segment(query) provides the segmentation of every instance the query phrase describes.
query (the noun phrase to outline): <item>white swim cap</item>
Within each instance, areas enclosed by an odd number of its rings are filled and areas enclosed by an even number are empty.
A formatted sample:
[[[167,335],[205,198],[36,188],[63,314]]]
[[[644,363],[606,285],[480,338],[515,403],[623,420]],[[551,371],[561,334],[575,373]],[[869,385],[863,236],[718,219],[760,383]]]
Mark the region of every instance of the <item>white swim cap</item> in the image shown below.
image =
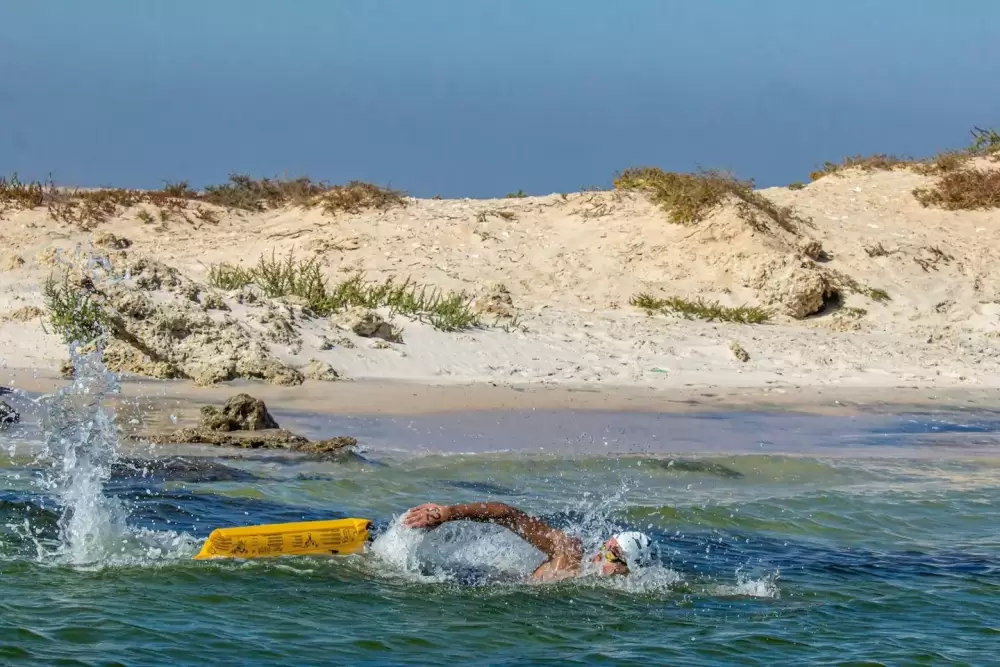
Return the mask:
[[[614,537],[625,559],[626,563],[630,569],[645,566],[651,563],[652,559],[652,542],[650,538],[643,533],[635,531],[630,531],[617,534]]]

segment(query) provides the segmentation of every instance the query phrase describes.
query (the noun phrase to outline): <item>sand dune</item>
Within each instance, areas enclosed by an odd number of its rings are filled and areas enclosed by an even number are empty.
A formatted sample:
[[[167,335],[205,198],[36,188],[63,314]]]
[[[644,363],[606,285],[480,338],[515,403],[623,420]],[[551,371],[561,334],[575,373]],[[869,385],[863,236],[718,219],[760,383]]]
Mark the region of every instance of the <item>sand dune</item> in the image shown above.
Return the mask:
[[[776,188],[759,191],[777,205],[790,206],[812,223],[793,231],[749,225],[732,200],[695,225],[674,224],[640,192],[610,191],[495,200],[408,200],[407,206],[334,215],[296,207],[249,213],[212,207],[217,223],[182,211],[150,222],[148,204],[124,209],[89,231],[56,220],[43,208],[5,212],[0,224],[0,358],[9,373],[32,369],[53,373],[67,357],[65,344],[41,323],[42,283],[50,273],[87,267],[102,289],[141,314],[127,322],[140,347],[120,342],[110,355],[120,370],[188,377],[204,383],[235,377],[258,377],[289,385],[336,373],[342,379],[394,379],[430,383],[551,383],[654,387],[707,386],[728,387],[845,386],[1000,387],[1000,210],[952,212],[920,206],[911,192],[931,179],[903,168],[891,171],[847,170],[795,190]],[[485,327],[463,332],[445,332],[396,314],[391,323],[402,328],[402,343],[363,337],[351,331],[351,313],[318,318],[297,303],[213,290],[205,285],[210,265],[221,262],[250,264],[261,254],[317,256],[331,282],[361,270],[371,279],[394,277],[479,295]],[[697,321],[641,311],[628,302],[637,293],[761,306],[773,314],[768,324],[750,325]],[[188,321],[182,334],[162,332],[170,318]],[[108,233],[132,242],[125,249],[108,242]]]

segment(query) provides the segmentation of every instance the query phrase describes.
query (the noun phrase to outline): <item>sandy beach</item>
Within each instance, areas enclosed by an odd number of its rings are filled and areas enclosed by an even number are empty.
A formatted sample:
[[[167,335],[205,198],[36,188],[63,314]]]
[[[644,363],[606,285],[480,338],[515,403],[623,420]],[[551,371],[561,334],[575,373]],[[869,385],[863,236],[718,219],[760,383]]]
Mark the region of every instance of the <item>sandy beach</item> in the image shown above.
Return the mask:
[[[405,411],[408,404],[454,408],[570,402],[600,407],[614,393],[637,405],[720,400],[783,403],[824,395],[818,402],[923,400],[949,392],[988,402],[1000,385],[1000,218],[995,210],[955,212],[921,206],[912,193],[934,179],[908,169],[865,171],[840,171],[799,188],[773,188],[757,191],[776,205],[791,207],[805,223],[796,230],[753,227],[739,215],[738,202],[727,201],[698,224],[673,224],[642,192],[613,190],[491,200],[407,200],[398,206],[331,215],[315,208],[288,206],[251,213],[199,203],[196,208],[165,210],[145,204],[120,208],[95,225],[72,225],[45,208],[4,211],[0,228],[0,383],[28,388],[58,378],[68,348],[45,321],[43,285],[48,276],[83,275],[126,317],[131,344],[117,340],[108,365],[135,380],[151,376],[182,378],[165,384],[193,395],[241,378],[264,379],[283,398],[328,396],[334,405]],[[410,280],[434,289],[467,293],[482,325],[462,331],[444,331],[386,308],[374,310],[401,334],[395,341],[356,333],[357,310],[320,317],[294,298],[271,299],[247,289],[226,291],[209,286],[212,266],[253,266],[261,256],[315,258],[331,285],[363,272],[366,280]],[[640,294],[764,308],[771,318],[761,325],[705,321],[637,308],[629,301]]]

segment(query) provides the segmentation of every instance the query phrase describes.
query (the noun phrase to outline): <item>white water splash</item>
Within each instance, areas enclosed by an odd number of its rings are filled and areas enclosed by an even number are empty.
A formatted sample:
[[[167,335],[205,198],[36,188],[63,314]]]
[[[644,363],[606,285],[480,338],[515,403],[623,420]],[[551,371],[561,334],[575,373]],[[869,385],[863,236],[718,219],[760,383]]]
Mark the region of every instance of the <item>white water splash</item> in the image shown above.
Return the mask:
[[[107,397],[120,391],[117,379],[102,363],[99,350],[86,355],[71,350],[76,373],[73,383],[42,401],[45,446],[39,457],[41,462],[48,464],[47,472],[40,481],[43,490],[54,495],[60,507],[58,555],[75,564],[85,564],[106,559],[111,553],[120,550],[126,530],[126,510],[118,500],[105,495],[104,486],[118,451],[118,439],[114,412],[105,404]]]
[[[779,572],[768,574],[758,578],[752,578],[740,570],[736,570],[736,583],[732,585],[718,585],[711,590],[714,595],[751,597],[775,599],[779,597],[780,593],[777,583]]]

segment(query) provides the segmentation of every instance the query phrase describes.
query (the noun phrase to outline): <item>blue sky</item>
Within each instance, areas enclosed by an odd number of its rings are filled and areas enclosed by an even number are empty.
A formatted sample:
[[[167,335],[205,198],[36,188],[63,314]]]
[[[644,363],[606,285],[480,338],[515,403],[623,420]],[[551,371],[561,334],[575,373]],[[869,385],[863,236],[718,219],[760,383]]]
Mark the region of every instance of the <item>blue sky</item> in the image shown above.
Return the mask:
[[[1000,2],[986,0],[842,0],[818,3],[805,0],[381,0],[33,0],[0,4],[0,172],[81,185],[157,187],[165,180],[187,179],[196,186],[223,181],[231,170],[261,176],[304,174],[338,183],[354,178],[394,185],[419,196],[493,196],[519,189],[538,194],[609,184],[615,170],[648,163],[672,170],[723,168],[767,186],[803,180],[814,166],[848,154],[886,152],[916,155],[965,144],[972,125],[1000,126],[1000,88],[995,74],[1000,58]]]

